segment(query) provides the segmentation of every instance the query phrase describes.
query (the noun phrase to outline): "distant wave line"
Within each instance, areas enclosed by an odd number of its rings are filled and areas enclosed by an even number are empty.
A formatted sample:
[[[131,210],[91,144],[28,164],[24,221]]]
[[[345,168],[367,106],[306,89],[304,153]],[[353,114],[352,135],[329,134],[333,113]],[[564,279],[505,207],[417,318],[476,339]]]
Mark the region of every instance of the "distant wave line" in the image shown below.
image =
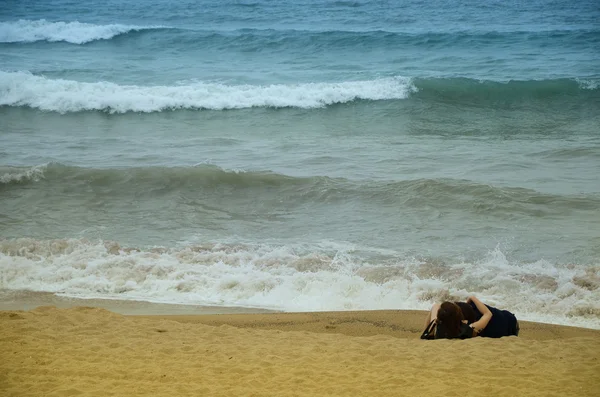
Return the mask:
[[[83,44],[98,40],[108,40],[120,35],[126,34],[133,31],[164,29],[170,29],[165,26],[142,26],[117,24],[99,25],[74,21],[75,22],[50,22],[42,19],[40,20],[21,20],[14,22],[0,22],[0,43],[28,43],[40,41],[57,42],[65,42],[75,44]]]
[[[488,31],[477,30],[473,31],[461,30],[447,32],[437,31],[418,32],[376,29],[279,29],[275,28],[211,29],[157,25],[144,26],[115,24],[95,24],[76,21],[64,22],[65,21],[29,20],[22,19],[17,21],[0,22],[0,43],[28,43],[40,41],[55,42],[65,42],[73,44],[84,44],[99,40],[107,40],[134,32],[163,30],[196,33],[205,38],[217,37],[222,39],[244,37],[248,39],[282,38],[299,40],[314,37],[356,40],[358,38],[384,40],[394,40],[403,39],[429,42],[470,40],[487,40],[513,36],[523,36],[529,39],[539,37],[546,39],[550,37],[562,37],[572,35],[597,37],[600,41],[600,31],[591,29],[557,29],[545,31],[529,31],[525,30],[505,31],[492,30]]]

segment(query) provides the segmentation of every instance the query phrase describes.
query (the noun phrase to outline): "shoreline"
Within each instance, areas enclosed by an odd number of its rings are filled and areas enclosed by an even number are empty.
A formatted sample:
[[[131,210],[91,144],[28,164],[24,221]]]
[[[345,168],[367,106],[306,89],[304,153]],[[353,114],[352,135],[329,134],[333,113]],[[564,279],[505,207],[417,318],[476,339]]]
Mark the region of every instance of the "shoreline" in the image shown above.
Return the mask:
[[[425,326],[424,321],[428,311],[416,310],[369,310],[302,312],[286,312],[257,308],[230,306],[188,305],[129,300],[66,297],[47,292],[37,292],[0,290],[0,312],[25,312],[48,307],[59,309],[94,308],[133,318],[147,319],[151,321],[173,321],[186,324],[199,324],[213,326],[227,325],[239,328],[256,329],[275,329],[283,331],[302,331],[353,336],[389,335],[398,338],[419,338]],[[600,330],[575,326],[518,320],[521,328],[519,338],[542,340],[565,338],[579,336],[600,336]]]
[[[244,328],[257,326],[250,325],[260,316],[252,317],[253,315],[278,314],[278,316],[267,316],[261,321],[267,324],[276,325],[291,321],[303,323],[318,317],[324,331],[317,327],[302,326],[302,328],[314,332],[322,332],[333,333],[336,328],[342,329],[342,333],[348,332],[346,327],[338,327],[336,319],[329,319],[333,324],[325,324],[324,319],[333,316],[344,318],[346,323],[357,314],[368,317],[368,321],[381,322],[376,313],[402,313],[402,332],[419,336],[425,326],[424,321],[428,311],[407,309],[388,309],[304,312],[287,312],[269,309],[235,306],[202,305],[192,304],[163,303],[135,300],[96,298],[84,298],[63,296],[50,292],[38,292],[19,290],[0,290],[0,311],[27,311],[42,307],[50,306],[60,309],[66,309],[78,307],[91,307],[104,309],[117,314],[152,318],[156,316],[180,322],[220,325],[230,322]],[[552,335],[561,334],[561,330],[576,330],[600,332],[600,329],[594,328],[524,320],[519,319],[521,331],[530,329],[542,332],[548,339]],[[400,324],[393,321],[387,325],[395,330],[400,329]],[[392,335],[396,332],[385,331],[383,333]],[[196,316],[203,316],[201,320]],[[286,319],[280,321],[275,318]],[[373,335],[375,331],[367,334]]]
[[[101,308],[116,313],[124,315],[193,315],[216,314],[249,313],[275,313],[279,311],[259,308],[250,308],[235,306],[195,305],[191,304],[160,303],[135,300],[92,298],[79,298],[59,295],[49,292],[15,291],[9,290],[0,290],[0,311],[31,310],[41,306],[51,306],[62,309],[72,308],[80,306]]]

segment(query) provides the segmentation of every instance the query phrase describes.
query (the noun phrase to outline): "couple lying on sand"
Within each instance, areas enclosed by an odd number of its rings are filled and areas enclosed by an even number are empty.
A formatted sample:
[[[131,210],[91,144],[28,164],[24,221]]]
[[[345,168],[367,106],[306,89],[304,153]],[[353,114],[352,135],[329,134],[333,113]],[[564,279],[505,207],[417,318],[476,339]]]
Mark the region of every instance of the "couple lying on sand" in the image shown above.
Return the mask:
[[[514,314],[506,310],[501,310],[484,304],[474,296],[470,296],[466,302],[444,302],[440,304],[434,304],[426,320],[426,328],[421,337],[423,339],[452,339],[456,338],[463,339],[477,336],[497,338],[519,334],[519,324]]]

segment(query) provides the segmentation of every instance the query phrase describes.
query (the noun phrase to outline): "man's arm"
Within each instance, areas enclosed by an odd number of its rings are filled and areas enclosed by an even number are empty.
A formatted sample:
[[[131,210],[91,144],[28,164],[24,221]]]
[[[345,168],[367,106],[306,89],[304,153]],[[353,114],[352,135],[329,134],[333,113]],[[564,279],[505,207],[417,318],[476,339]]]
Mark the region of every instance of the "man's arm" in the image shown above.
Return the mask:
[[[475,322],[470,325],[473,329],[476,334],[479,334],[488,324],[492,317],[492,313],[487,307],[487,306],[474,296],[470,296],[467,300],[467,303],[473,302],[479,311],[483,315],[479,320]]]

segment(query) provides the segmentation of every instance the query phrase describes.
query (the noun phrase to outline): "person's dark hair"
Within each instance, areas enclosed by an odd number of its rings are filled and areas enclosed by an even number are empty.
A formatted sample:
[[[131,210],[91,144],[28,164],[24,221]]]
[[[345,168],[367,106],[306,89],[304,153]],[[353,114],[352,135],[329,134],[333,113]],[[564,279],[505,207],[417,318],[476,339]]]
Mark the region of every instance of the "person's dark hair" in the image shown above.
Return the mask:
[[[463,315],[464,320],[467,320],[468,324],[470,324],[476,321],[477,321],[476,315],[471,305],[465,302],[453,302],[457,305],[458,305]]]
[[[462,320],[464,319],[463,314],[459,306],[452,302],[443,302],[440,307],[437,313],[437,323],[436,338],[458,338],[460,333]]]

